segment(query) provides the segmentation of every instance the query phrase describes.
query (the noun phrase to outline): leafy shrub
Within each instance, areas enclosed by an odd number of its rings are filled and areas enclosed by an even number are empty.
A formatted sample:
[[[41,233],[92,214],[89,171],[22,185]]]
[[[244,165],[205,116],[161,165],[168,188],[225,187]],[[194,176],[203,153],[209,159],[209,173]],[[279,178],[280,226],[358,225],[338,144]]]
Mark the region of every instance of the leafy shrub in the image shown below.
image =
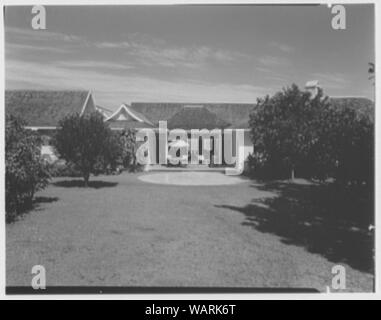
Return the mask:
[[[7,221],[11,221],[19,214],[31,207],[35,192],[45,187],[48,183],[50,176],[46,166],[40,155],[40,149],[41,141],[32,131],[24,129],[26,123],[19,118],[6,114],[5,144],[6,188],[6,217]]]
[[[137,163],[136,156],[137,145],[135,131],[134,129],[127,129],[120,131],[113,131],[109,137],[108,141],[106,145],[106,151],[102,157],[99,157],[97,164],[96,162],[94,173],[97,174],[117,174],[121,172],[126,169],[133,172],[138,171],[143,167]]]
[[[320,126],[316,129],[319,138],[312,147],[309,161],[309,165],[312,169],[314,174],[317,178],[324,179],[328,177],[333,177],[338,182],[345,184],[373,184],[374,170],[374,126],[369,117],[359,114],[354,109],[346,107],[338,109],[330,108],[321,114]]]
[[[52,177],[81,177],[82,173],[76,168],[74,164],[70,163],[65,162],[67,161],[62,160],[58,160],[48,165],[49,172]]]
[[[143,166],[137,162],[136,153],[138,146],[136,139],[136,130],[131,129],[127,129],[122,131],[119,135],[119,140],[121,144],[122,148],[121,162],[124,168],[128,169],[130,171],[134,172],[143,170]]]
[[[250,116],[250,124],[255,153],[247,160],[247,170],[251,176],[262,178],[280,178],[293,177],[294,171],[300,177],[321,179],[334,178],[336,182],[347,184],[372,184],[374,173],[374,125],[369,116],[358,112],[353,107],[333,106],[321,90],[313,99],[308,92],[301,92],[295,84],[271,97],[267,96],[263,99],[258,99],[257,104]]]
[[[268,179],[285,177],[286,171],[271,165],[271,164],[268,160],[268,155],[264,152],[255,152],[249,155],[245,161],[244,174],[250,177],[254,177],[260,179]]]
[[[80,172],[87,186],[90,174],[109,174],[120,173],[124,168],[133,171],[139,170],[141,166],[137,164],[135,152],[137,144],[134,130],[128,129],[121,131],[112,131],[104,121],[102,115],[96,112],[82,116],[76,114],[70,115],[61,120],[59,124],[61,128],[57,132],[53,141],[54,146],[59,154],[67,163],[64,170],[56,169],[58,171],[55,175],[76,175]]]
[[[251,114],[249,123],[251,131],[254,147],[257,153],[254,158],[258,160],[263,157],[266,161],[259,167],[265,170],[262,174],[269,173],[272,175],[293,176],[294,171],[298,171],[305,161],[309,151],[311,142],[316,138],[316,132],[311,129],[313,123],[320,111],[328,106],[326,99],[322,99],[322,91],[311,100],[310,93],[301,91],[294,83],[291,87],[287,88],[271,97],[267,96],[263,99],[258,99],[256,106]]]
[[[89,178],[91,173],[96,174],[103,170],[109,165],[114,165],[120,152],[120,144],[115,142],[112,131],[103,120],[103,116],[97,112],[84,115],[75,114],[67,116],[59,122],[60,129],[56,133],[53,143],[59,155],[69,163],[75,166],[82,174],[85,186],[88,185]]]

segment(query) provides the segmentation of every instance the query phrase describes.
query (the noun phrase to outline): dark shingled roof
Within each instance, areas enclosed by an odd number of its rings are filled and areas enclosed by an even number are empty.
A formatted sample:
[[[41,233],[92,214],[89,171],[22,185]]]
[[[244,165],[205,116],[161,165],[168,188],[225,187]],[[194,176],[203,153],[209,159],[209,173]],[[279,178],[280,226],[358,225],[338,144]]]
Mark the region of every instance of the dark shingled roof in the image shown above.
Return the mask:
[[[132,102],[131,105],[134,109],[144,114],[157,126],[159,120],[165,120],[169,121],[177,113],[183,114],[184,117],[188,117],[189,113],[180,113],[184,106],[201,105],[209,111],[217,116],[218,119],[230,124],[229,128],[244,129],[249,128],[249,116],[256,104],[211,103],[162,103]],[[374,121],[374,102],[369,99],[361,97],[334,97],[329,99],[333,106],[339,108],[347,107],[355,109],[361,115],[365,115]],[[194,130],[201,126],[194,124]],[[179,119],[178,119],[176,124],[180,124]],[[195,117],[192,121],[196,121]],[[201,118],[199,121],[203,121]]]
[[[220,128],[222,129],[228,127],[230,124],[224,120],[218,118],[216,114],[210,111],[206,107],[191,106],[184,107],[178,112],[171,117],[168,121],[168,129],[181,128],[186,130],[195,129],[210,129]]]
[[[57,126],[59,120],[69,114],[77,112],[81,113],[84,104],[89,93],[88,91],[48,91],[26,90],[5,90],[5,111],[21,117],[27,121],[28,126],[35,126],[39,127],[46,126]]]
[[[189,129],[206,128],[213,129],[216,125],[221,128],[228,126],[231,128],[248,128],[249,115],[256,104],[211,103],[156,103],[134,102],[130,106],[126,105],[133,113],[147,123],[152,122],[156,127],[159,120],[163,120],[170,121],[169,125],[179,128]],[[5,111],[20,116],[26,120],[29,126],[35,126],[39,127],[48,126],[56,126],[59,120],[69,114],[82,111],[83,106],[89,93],[88,91],[48,91],[26,90],[5,90]],[[334,97],[329,99],[335,107],[342,108],[347,107],[352,108],[358,111],[359,115],[364,115],[374,121],[374,102],[366,98],[358,97],[348,97],[336,98]],[[112,126],[119,127],[124,124],[127,127],[140,127],[139,121],[138,122],[125,123],[113,124]],[[113,113],[104,107],[100,107],[106,113]]]
[[[113,111],[107,108],[103,107],[99,105],[96,105],[96,107],[98,110],[99,111],[105,116],[110,116],[112,113],[113,115]]]
[[[145,123],[150,124],[152,123],[144,114],[138,111],[134,108],[133,107],[126,104],[125,104],[129,109],[132,112],[139,118],[145,122]]]
[[[155,125],[158,125],[158,121],[163,120],[169,121],[174,115],[182,110],[186,106],[198,106],[202,105],[204,107],[210,112],[216,115],[218,119],[227,123],[233,128],[248,128],[249,115],[255,104],[243,104],[221,103],[201,103],[203,104],[195,103],[154,103],[136,102],[132,102],[131,105],[135,110],[140,112],[147,116]]]
[[[108,122],[109,126],[113,129],[122,129],[120,130],[127,129],[133,129],[144,128],[148,128],[153,127],[147,123],[130,120],[119,120],[117,121],[112,121]]]

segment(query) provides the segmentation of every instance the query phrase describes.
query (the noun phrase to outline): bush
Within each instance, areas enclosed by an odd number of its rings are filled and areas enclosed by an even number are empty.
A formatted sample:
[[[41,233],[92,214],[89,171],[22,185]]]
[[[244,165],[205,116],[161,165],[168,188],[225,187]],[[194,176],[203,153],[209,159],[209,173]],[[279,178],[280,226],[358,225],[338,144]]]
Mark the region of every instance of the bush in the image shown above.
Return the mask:
[[[360,185],[364,183],[368,185],[373,184],[374,170],[374,126],[371,120],[366,116],[358,114],[354,109],[346,107],[338,109],[330,108],[322,116],[318,130],[318,137],[319,137],[312,149],[310,159],[310,164],[318,178],[324,179],[328,177],[333,177],[338,182],[344,184],[356,184]]]
[[[316,137],[316,133],[313,129],[312,125],[318,114],[328,106],[326,99],[322,99],[322,91],[312,99],[309,93],[301,91],[296,85],[292,85],[291,87],[287,88],[271,97],[267,96],[263,99],[258,99],[256,106],[251,114],[249,123],[251,131],[254,147],[256,151],[255,159],[263,159],[260,168],[265,171],[259,174],[271,174],[272,176],[293,177],[294,173],[298,171],[305,161],[310,149],[311,143]]]
[[[57,132],[53,141],[54,146],[61,157],[71,164],[81,172],[86,187],[88,184],[90,174],[97,174],[106,169],[109,165],[114,166],[121,151],[120,144],[116,142],[111,130],[103,120],[103,116],[97,112],[84,115],[75,114],[67,116],[59,122],[60,129]]]
[[[143,170],[143,166],[138,163],[136,157],[136,153],[138,146],[136,139],[136,131],[132,129],[127,129],[122,131],[119,135],[119,141],[122,147],[121,162],[124,168],[128,169],[130,171],[134,172]]]
[[[59,160],[47,165],[51,176],[54,177],[81,177],[82,173],[76,168],[74,164],[68,163],[63,160]]]
[[[265,152],[254,152],[253,154],[249,154],[245,162],[245,175],[251,177],[259,179],[272,179],[287,178],[286,174],[287,170],[278,166],[273,163],[273,164],[269,161],[268,156]]]
[[[247,160],[247,168],[249,175],[261,178],[281,179],[294,176],[294,172],[300,177],[324,180],[328,178],[334,178],[336,182],[348,185],[372,184],[374,173],[374,126],[370,118],[349,107],[341,107],[333,106],[321,91],[312,99],[309,93],[301,91],[294,85],[271,97],[267,96],[263,99],[259,99],[256,106],[250,116],[250,124],[255,153]]]
[[[99,157],[98,161],[95,166],[94,174],[116,174],[120,173],[125,169],[132,172],[139,171],[143,167],[137,163],[136,156],[137,145],[135,133],[135,130],[131,129],[127,129],[122,131],[113,131],[109,137],[108,141],[106,145],[106,150],[103,156]]]
[[[45,164],[40,155],[40,148],[41,142],[39,138],[31,131],[24,129],[26,123],[19,118],[6,114],[6,121],[5,143],[6,189],[6,220],[11,221],[18,215],[31,207],[35,192],[47,186],[50,177],[49,172]]]

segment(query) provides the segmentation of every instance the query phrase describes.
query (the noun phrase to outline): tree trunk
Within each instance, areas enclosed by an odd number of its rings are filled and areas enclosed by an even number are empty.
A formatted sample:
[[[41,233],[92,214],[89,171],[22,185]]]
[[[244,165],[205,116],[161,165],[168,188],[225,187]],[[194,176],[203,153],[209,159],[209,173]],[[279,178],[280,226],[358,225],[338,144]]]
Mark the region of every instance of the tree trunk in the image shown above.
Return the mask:
[[[294,168],[292,168],[291,171],[291,180],[294,180],[295,179],[295,175]]]
[[[88,187],[89,183],[89,178],[90,174],[86,172],[83,177],[84,179],[84,187]]]

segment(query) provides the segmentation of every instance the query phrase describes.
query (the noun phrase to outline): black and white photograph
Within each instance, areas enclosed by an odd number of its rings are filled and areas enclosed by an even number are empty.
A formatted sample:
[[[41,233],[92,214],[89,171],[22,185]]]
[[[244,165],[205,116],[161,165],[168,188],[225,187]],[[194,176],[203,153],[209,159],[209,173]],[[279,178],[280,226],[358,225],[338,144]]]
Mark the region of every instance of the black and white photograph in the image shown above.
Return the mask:
[[[63,5],[7,5],[3,6],[4,62],[4,104],[3,115],[4,153],[5,288],[6,295],[61,294],[143,294],[230,293],[321,294],[376,293],[375,192],[376,15],[374,3],[347,3],[263,4],[245,3],[147,5]]]

